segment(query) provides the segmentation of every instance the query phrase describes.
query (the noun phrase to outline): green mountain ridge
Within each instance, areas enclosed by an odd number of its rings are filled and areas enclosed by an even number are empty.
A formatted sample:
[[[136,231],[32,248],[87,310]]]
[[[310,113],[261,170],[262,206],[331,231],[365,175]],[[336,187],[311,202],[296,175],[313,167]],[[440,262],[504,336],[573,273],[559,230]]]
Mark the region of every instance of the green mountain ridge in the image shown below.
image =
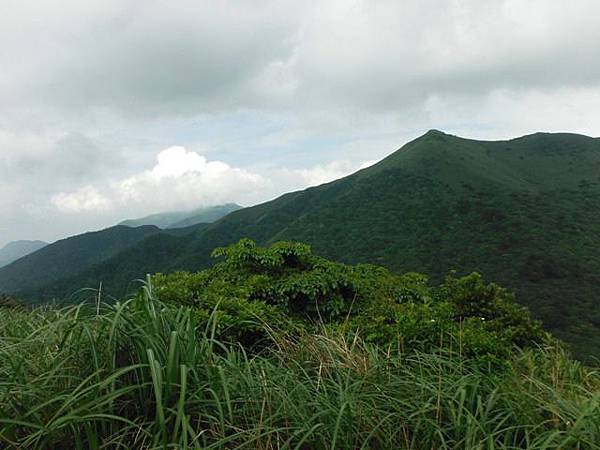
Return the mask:
[[[43,299],[57,296],[61,298],[78,290],[78,288],[72,289],[70,284],[65,284],[63,280],[68,280],[72,277],[77,277],[90,268],[127,250],[131,247],[141,243],[140,249],[153,248],[154,243],[162,239],[168,242],[177,240],[177,236],[183,236],[208,226],[208,222],[217,220],[229,212],[242,208],[238,205],[232,203],[183,212],[159,214],[136,220],[123,222],[113,227],[98,231],[85,233],[60,240],[52,244],[43,246],[39,252],[31,251],[13,259],[4,267],[0,267],[0,292],[18,293],[33,290]],[[101,283],[92,278],[86,287],[93,286],[97,287]],[[151,238],[147,243],[141,244],[146,238]],[[157,224],[162,224],[166,229],[160,228]],[[158,253],[151,253],[155,258]],[[38,299],[32,298],[34,302]]]
[[[23,296],[38,299],[66,295],[81,286],[95,286],[101,279],[107,292],[118,296],[125,293],[130,281],[156,271],[197,270],[212,264],[211,249],[248,237],[263,245],[282,240],[297,240],[310,244],[316,254],[347,263],[374,263],[384,265],[395,271],[415,271],[426,273],[437,283],[453,268],[462,274],[479,270],[489,281],[495,281],[515,291],[517,301],[530,307],[534,315],[543,320],[550,330],[572,344],[577,354],[600,356],[600,219],[600,139],[567,133],[538,133],[504,141],[479,141],[457,137],[433,130],[408,144],[373,166],[331,183],[284,195],[270,202],[233,212],[216,222],[184,235],[165,237],[155,236],[76,275],[45,286],[43,291],[27,288],[20,291]]]
[[[204,229],[211,224],[198,224],[190,227],[162,230],[146,235],[135,245],[130,246],[110,258],[98,262],[89,266],[74,277],[64,277],[32,290],[25,290],[20,292],[20,296],[28,303],[37,303],[41,300],[66,299],[70,302],[88,300],[91,292],[77,292],[78,288],[89,287],[98,288],[100,282],[103,282],[103,292],[107,298],[114,297],[118,298],[126,294],[137,290],[147,274],[163,271],[166,264],[175,259],[182,253],[186,251],[191,235]]]
[[[86,233],[61,240],[46,246],[35,252],[25,256],[0,269],[0,291],[9,293],[21,291],[24,287],[28,289],[36,289],[65,277],[77,275],[81,270],[118,254],[123,250],[132,246],[139,242],[146,236],[157,233],[159,229],[153,226],[146,226],[135,228],[131,228],[123,226],[116,226],[102,230]]]

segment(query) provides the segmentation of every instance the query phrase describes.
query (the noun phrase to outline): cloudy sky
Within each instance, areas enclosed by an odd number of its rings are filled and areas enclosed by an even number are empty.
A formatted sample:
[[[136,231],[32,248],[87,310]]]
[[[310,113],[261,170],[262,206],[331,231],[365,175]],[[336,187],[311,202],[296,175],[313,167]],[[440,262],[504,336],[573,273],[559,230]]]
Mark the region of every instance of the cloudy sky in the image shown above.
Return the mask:
[[[0,245],[15,239],[56,239],[86,230],[104,227],[127,217],[234,201],[247,206],[283,193],[340,177],[381,158],[433,127],[468,137],[492,139],[512,137],[538,131],[568,131],[600,136],[600,3],[596,0],[346,0],[342,1],[196,0],[0,0]]]

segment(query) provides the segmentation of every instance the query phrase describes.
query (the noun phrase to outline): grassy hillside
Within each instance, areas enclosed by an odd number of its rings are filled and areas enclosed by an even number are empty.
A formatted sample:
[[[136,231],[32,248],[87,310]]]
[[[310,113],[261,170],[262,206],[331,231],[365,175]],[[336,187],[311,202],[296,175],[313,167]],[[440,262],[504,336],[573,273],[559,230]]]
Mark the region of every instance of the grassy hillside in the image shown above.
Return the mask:
[[[21,240],[19,241],[14,241],[7,244],[0,249],[0,267],[3,267],[24,256],[32,253],[48,245],[49,243],[37,240],[33,241],[27,240]]]
[[[384,265],[395,271],[415,270],[427,274],[437,282],[451,269],[464,273],[475,270],[515,291],[518,301],[529,306],[548,328],[572,344],[579,355],[600,355],[600,157],[600,140],[573,134],[536,134],[507,141],[486,142],[459,138],[436,131],[430,131],[375,165],[343,179],[303,191],[287,194],[271,202],[234,212],[182,241],[164,244],[169,258],[155,258],[151,252],[140,251],[121,255],[98,265],[83,278],[74,278],[62,285],[72,290],[92,280],[103,280],[109,292],[122,293],[129,279],[143,276],[147,268],[164,271],[182,269],[195,270],[211,264],[209,255],[213,248],[248,236],[262,244],[289,238],[309,243],[317,254],[351,263],[370,262]],[[126,268],[128,279],[115,272],[114,267]]]

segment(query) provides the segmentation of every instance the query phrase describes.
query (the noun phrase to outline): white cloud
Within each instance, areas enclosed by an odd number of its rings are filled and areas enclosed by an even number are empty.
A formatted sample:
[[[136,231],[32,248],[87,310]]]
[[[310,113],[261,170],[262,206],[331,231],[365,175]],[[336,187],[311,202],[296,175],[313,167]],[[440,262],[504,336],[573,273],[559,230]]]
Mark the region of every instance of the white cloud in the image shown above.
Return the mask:
[[[186,209],[237,201],[244,198],[253,198],[260,195],[269,184],[263,176],[243,169],[233,167],[221,161],[210,161],[198,153],[176,145],[158,153],[154,167],[148,170],[132,175],[120,180],[110,180],[97,186],[86,185],[72,192],[61,192],[51,196],[51,204],[61,212],[80,213],[93,211],[111,214],[124,214],[137,215],[163,211]]]
[[[275,174],[274,178],[283,177],[291,181],[300,189],[307,187],[316,186],[333,181],[351,174],[361,169],[368,167],[377,161],[370,161],[357,164],[347,160],[338,160],[322,165],[317,165],[308,169],[295,169],[297,170],[283,169],[275,170]]]
[[[152,169],[112,183],[109,189],[116,205],[120,208],[130,208],[142,212],[150,212],[193,208],[199,206],[233,202],[250,195],[263,187],[266,182],[260,175],[241,169],[232,167],[222,161],[209,161],[203,156],[193,151],[188,151],[184,148],[176,146],[161,151],[157,156],[157,163]]]
[[[258,172],[234,167],[220,161],[210,161],[195,151],[190,151],[180,146],[173,146],[158,153],[155,166],[150,169],[123,179],[110,181],[99,187],[86,185],[72,192],[60,192],[51,197],[51,204],[60,211],[68,213],[83,213],[87,212],[117,214],[127,211],[128,215],[139,215],[165,211],[181,210],[230,202],[239,202],[246,205],[271,199],[290,190],[296,190],[329,182],[350,174],[373,163],[355,163],[345,160],[336,161],[306,169],[294,169],[274,167]]]
[[[158,180],[168,177],[175,177],[180,176],[188,172],[198,172],[200,173],[213,171],[220,172],[227,169],[226,165],[220,162],[214,162],[208,163],[204,157],[194,152],[187,152],[185,148],[178,146],[174,146],[160,152],[157,157],[158,164],[154,168],[148,175]],[[209,163],[212,168],[209,168]]]
[[[60,192],[51,197],[51,203],[62,212],[68,213],[97,212],[105,211],[111,207],[111,203],[109,199],[100,193],[92,186],[85,186],[71,193]]]

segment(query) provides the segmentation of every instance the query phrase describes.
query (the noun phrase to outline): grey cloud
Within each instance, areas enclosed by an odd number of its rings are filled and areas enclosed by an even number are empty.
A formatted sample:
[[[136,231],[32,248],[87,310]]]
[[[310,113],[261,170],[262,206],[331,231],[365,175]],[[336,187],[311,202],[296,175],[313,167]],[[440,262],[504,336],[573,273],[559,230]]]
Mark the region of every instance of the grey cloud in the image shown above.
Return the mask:
[[[16,48],[3,49],[10,67],[0,87],[4,87],[3,95],[17,103],[23,98],[31,102],[42,101],[49,105],[73,111],[83,111],[96,108],[105,108],[136,115],[169,115],[219,109],[226,106],[240,107],[238,99],[244,97],[244,84],[258,75],[266,65],[288,54],[290,50],[289,31],[294,29],[295,18],[275,2],[199,2],[182,0],[171,2],[154,1],[144,2],[107,2],[114,7],[99,8],[100,14],[86,4],[70,4],[76,11],[81,10],[81,18],[74,14],[71,20],[48,25],[43,22],[26,33],[19,30],[12,31],[23,39],[11,38],[0,46],[17,42]],[[58,8],[48,14],[60,15],[62,10]],[[37,41],[38,46],[31,48],[31,40]]]
[[[595,1],[476,1],[444,2],[433,0],[362,2],[307,2],[267,1],[234,2],[160,1],[111,1],[101,2],[67,2],[66,9],[58,2],[41,1],[40,13],[33,5],[25,12],[15,4],[16,18],[29,24],[21,28],[8,26],[15,18],[8,14],[0,22],[7,29],[0,33],[0,59],[6,69],[0,81],[0,94],[14,106],[24,100],[77,114],[97,108],[130,116],[189,116],[248,108],[269,109],[283,107],[295,110],[338,107],[364,108],[375,111],[420,105],[429,95],[461,92],[480,96],[494,89],[554,88],[558,86],[596,86],[600,85],[600,28],[597,23],[600,7]]]
[[[9,217],[0,219],[0,238],[49,238],[107,224],[118,217],[96,214],[62,216],[51,208],[50,199],[59,192],[74,193],[89,185],[104,193],[112,180],[122,180],[151,168],[157,152],[177,144],[240,169],[274,168],[269,195],[289,187],[275,174],[277,169],[299,170],[348,159],[350,165],[382,156],[429,128],[442,128],[454,133],[485,138],[502,138],[539,130],[565,130],[600,135],[600,3],[594,0],[470,0],[342,1],[234,0],[216,1],[178,0],[39,0],[34,2],[0,0],[0,201]],[[35,234],[42,228],[49,236]],[[255,196],[265,198],[267,191]]]
[[[52,190],[57,188],[74,186],[82,181],[109,173],[118,173],[124,158],[117,149],[101,148],[89,137],[77,132],[72,132],[54,138],[48,137],[44,140],[37,141],[38,145],[35,149],[27,148],[30,144],[30,140],[21,136],[13,136],[11,141],[6,140],[3,144],[3,156],[0,168],[0,174],[5,182],[22,180],[34,183],[35,188]]]
[[[297,67],[311,101],[324,98],[331,102],[371,110],[404,108],[419,105],[432,94],[440,95],[461,93],[478,97],[496,89],[551,89],[563,86],[600,86],[600,60],[593,56],[600,53],[600,4],[591,1],[569,2],[530,2],[538,8],[526,8],[527,2],[480,2],[476,1],[442,2],[430,1],[361,3],[364,7],[351,11],[352,24],[341,21],[339,15],[349,12],[347,8],[335,8],[317,21],[299,45]]]

